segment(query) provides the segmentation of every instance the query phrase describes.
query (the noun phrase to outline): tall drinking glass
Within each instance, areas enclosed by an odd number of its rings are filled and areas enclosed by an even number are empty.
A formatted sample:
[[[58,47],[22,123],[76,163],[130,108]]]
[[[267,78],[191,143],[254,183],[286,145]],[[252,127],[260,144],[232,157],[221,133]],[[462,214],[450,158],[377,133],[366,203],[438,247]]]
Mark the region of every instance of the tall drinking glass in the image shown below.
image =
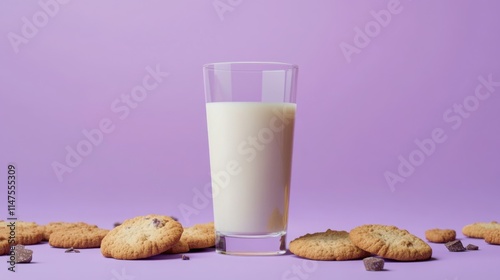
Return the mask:
[[[298,66],[290,64],[271,62],[228,62],[207,64],[203,66],[205,90],[210,162],[215,229],[216,233],[216,251],[223,254],[240,255],[272,255],[286,253],[286,237],[288,218],[292,155],[295,115]]]

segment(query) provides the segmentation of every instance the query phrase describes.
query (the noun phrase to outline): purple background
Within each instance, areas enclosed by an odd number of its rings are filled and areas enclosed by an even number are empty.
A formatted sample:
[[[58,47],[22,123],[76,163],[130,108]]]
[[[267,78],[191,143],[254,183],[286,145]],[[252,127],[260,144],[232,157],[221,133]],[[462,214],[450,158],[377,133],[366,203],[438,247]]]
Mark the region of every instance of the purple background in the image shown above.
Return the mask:
[[[348,230],[364,223],[395,224],[422,237],[426,228],[439,227],[459,229],[469,222],[499,220],[500,148],[500,87],[496,86],[488,98],[479,102],[457,129],[442,116],[456,104],[472,100],[480,76],[500,82],[500,22],[498,1],[402,1],[386,26],[376,25],[371,11],[385,10],[392,1],[297,1],[293,0],[147,1],[67,1],[43,23],[42,7],[35,1],[6,0],[0,4],[0,167],[5,177],[7,162],[16,162],[18,169],[17,217],[43,224],[55,220],[92,222],[109,229],[114,222],[142,214],[159,213],[177,216],[184,225],[213,220],[211,204],[198,205],[195,215],[183,215],[180,210],[183,205],[193,207],[194,190],[202,190],[210,181],[202,73],[203,63],[223,61],[280,61],[298,64],[300,68],[289,229],[289,240],[309,232],[322,231],[328,228]],[[89,276],[99,279],[112,279],[112,270],[124,269],[137,280],[158,278],[173,266],[177,275],[193,273],[234,276],[242,272],[247,278],[249,269],[268,279],[284,277],[287,270],[304,261],[292,256],[269,258],[235,258],[203,253],[186,263],[175,260],[123,262],[101,258],[98,249],[70,257],[89,261],[73,262],[61,252],[39,244],[39,265],[20,267],[19,278],[63,270],[62,274]],[[389,263],[387,273],[375,274],[364,272],[360,262],[320,262],[314,271],[306,275],[311,279],[334,278],[341,275],[359,279],[412,279],[474,279],[484,272],[493,280],[500,254],[500,248],[475,240],[484,250],[455,255],[445,252],[443,245],[434,245],[436,261],[414,264]],[[81,131],[95,129],[106,117],[115,126],[81,163],[59,181],[52,167],[53,162],[65,163],[66,146],[74,148],[85,138]],[[397,173],[400,155],[407,159],[417,147],[414,140],[429,138],[436,127],[442,129],[446,137],[413,173],[391,189],[384,176],[385,171]],[[141,84],[149,68],[157,67],[170,74],[125,117],[111,109],[112,104]],[[13,33],[23,37],[24,16],[31,23],[35,14],[44,25],[16,48],[10,42]],[[369,42],[347,58],[342,51],[342,43],[355,46],[356,27],[374,32]],[[7,217],[4,186],[0,201],[0,220]],[[228,3],[229,10],[219,16],[213,3]]]

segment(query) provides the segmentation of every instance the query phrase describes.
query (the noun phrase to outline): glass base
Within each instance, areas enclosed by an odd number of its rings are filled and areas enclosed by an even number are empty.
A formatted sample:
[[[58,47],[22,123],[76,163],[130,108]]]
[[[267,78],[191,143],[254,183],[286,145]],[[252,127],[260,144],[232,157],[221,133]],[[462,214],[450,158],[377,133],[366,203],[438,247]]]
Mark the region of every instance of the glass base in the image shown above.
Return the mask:
[[[274,255],[286,254],[286,231],[264,235],[250,235],[230,234],[226,234],[216,231],[216,242],[215,247],[217,253],[231,255],[253,256]]]

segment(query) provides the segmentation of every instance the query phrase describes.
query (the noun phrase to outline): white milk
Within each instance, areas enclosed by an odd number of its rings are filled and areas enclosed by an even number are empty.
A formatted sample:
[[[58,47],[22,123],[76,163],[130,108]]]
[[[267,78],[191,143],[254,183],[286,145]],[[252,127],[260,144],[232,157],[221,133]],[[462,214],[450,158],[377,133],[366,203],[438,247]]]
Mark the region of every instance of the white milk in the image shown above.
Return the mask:
[[[217,231],[226,234],[267,234],[285,231],[287,224],[294,126],[296,105],[291,103],[226,102],[206,103],[209,142],[210,162],[212,177],[212,189],[214,209],[215,227]]]

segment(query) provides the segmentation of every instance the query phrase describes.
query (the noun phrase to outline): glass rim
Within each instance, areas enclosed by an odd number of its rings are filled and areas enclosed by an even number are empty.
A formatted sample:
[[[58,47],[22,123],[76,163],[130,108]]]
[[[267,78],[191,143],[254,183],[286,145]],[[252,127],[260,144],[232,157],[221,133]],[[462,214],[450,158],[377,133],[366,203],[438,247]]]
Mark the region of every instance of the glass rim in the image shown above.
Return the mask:
[[[299,65],[295,64],[282,62],[264,61],[235,61],[233,62],[229,61],[227,62],[221,62],[207,63],[203,65],[203,69],[214,70],[218,66],[240,65],[257,66],[278,66],[275,70],[297,70]],[[240,69],[236,70],[232,69],[227,71],[262,71],[262,69],[252,68],[247,69]],[[221,68],[216,70],[222,70]]]

